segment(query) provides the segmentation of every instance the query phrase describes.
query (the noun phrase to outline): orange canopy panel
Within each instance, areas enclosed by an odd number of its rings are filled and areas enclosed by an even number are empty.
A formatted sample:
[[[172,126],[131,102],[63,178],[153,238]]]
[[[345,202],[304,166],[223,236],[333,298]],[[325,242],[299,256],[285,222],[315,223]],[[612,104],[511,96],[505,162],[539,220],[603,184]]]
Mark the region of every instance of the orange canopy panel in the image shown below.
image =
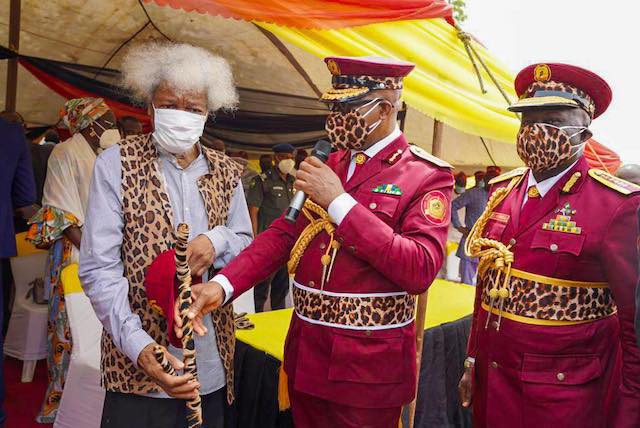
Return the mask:
[[[621,165],[621,161],[619,155],[607,147],[597,142],[595,139],[591,138],[587,143],[584,153],[585,153],[585,157],[591,167],[603,170],[608,172],[614,174]]]
[[[297,28],[330,29],[343,28],[392,21],[439,18],[444,18],[453,23],[452,8],[447,1],[438,0],[296,0],[143,0],[148,3],[154,2],[161,6],[167,6],[189,12],[196,11],[200,13],[250,21],[259,21]]]

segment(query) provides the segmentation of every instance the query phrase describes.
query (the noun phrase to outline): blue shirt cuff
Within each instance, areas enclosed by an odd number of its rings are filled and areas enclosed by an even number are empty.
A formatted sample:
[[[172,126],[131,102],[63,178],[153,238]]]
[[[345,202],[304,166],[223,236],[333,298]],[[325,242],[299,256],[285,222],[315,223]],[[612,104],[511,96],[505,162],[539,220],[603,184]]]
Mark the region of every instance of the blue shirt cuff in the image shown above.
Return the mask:
[[[150,337],[146,331],[140,329],[135,332],[123,341],[122,346],[123,347],[122,351],[126,354],[136,367],[139,354],[143,349],[151,343],[155,343],[155,341]]]
[[[229,247],[228,240],[226,239],[222,230],[222,226],[216,226],[211,230],[207,232],[203,233],[211,242],[213,246],[215,253],[215,258],[217,259],[223,257],[226,252],[227,252]]]

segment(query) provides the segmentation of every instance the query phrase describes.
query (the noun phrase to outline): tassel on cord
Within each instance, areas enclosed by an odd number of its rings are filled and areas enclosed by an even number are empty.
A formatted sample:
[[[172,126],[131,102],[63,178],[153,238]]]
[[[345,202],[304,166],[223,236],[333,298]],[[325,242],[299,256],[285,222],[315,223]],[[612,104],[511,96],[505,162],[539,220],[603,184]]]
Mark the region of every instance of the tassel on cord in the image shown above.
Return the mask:
[[[321,286],[321,291],[324,291],[324,286],[329,279],[340,244],[334,239],[335,227],[332,223],[327,211],[309,199],[307,199],[302,212],[310,222],[300,235],[291,252],[288,267],[289,274],[292,275],[296,272],[298,265],[306,249],[317,235],[324,230],[330,237],[330,243],[320,261],[323,267]]]
[[[511,180],[508,186],[497,189],[490,197],[485,210],[473,227],[466,241],[464,250],[467,256],[479,258],[478,276],[483,277],[490,269],[496,272],[489,294],[490,302],[485,328],[487,328],[496,302],[498,307],[498,325],[497,330],[499,330],[505,303],[510,298],[511,292],[510,288],[511,268],[514,259],[511,245],[506,245],[499,241],[482,237],[487,223],[496,207],[505,199],[518,182],[520,178],[516,177]]]

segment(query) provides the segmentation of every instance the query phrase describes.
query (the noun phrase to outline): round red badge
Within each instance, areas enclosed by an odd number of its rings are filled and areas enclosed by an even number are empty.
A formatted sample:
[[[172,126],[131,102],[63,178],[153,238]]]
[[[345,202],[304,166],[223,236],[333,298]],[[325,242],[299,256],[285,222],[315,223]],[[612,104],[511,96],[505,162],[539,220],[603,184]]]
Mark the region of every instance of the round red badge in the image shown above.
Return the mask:
[[[448,201],[444,194],[439,191],[431,191],[424,196],[422,202],[422,211],[425,218],[431,223],[435,225],[441,225],[446,223],[450,215],[449,210],[450,210]]]

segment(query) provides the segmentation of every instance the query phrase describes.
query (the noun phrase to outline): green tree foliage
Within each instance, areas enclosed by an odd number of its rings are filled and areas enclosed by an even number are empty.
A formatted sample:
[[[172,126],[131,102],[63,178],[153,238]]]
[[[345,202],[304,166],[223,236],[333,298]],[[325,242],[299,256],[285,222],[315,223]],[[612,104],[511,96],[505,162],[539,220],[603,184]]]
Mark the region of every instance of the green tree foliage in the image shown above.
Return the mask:
[[[454,18],[459,24],[465,21],[468,17],[465,12],[466,4],[465,0],[448,0],[451,5],[452,5],[454,10],[454,15],[453,13]]]

